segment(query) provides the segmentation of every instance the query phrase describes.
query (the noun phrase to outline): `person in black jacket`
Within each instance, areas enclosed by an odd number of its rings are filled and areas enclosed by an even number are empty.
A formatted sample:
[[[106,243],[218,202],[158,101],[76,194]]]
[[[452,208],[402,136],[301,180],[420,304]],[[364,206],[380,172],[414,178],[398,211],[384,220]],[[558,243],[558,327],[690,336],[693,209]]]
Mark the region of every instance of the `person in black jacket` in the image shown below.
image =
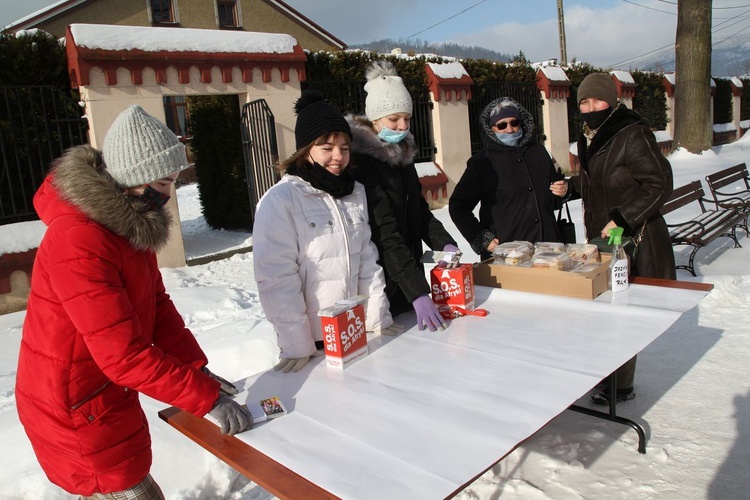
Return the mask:
[[[646,120],[625,105],[617,102],[617,90],[610,74],[592,73],[584,79],[578,89],[577,97],[583,125],[577,145],[581,167],[579,175],[569,178],[570,193],[566,194],[570,199],[581,198],[584,210],[584,225],[586,238],[608,237],[611,228],[622,227],[624,236],[632,236],[639,242],[630,270],[631,276],[638,276],[676,280],[675,259],[668,228],[660,210],[673,191],[673,175],[670,163],[663,155]],[[633,386],[636,361],[635,356],[617,371],[617,402],[629,401],[635,397]],[[605,393],[592,394],[593,402],[602,406],[610,403]]]
[[[418,148],[409,129],[412,112],[412,100],[401,79],[390,62],[383,60],[371,63],[366,72],[366,116],[347,116],[352,132],[351,162],[357,179],[365,188],[373,240],[378,249],[386,280],[386,294],[390,302],[390,310],[393,316],[415,309],[419,329],[428,328],[432,331],[446,328],[448,321],[442,318],[430,297],[430,287],[420,260],[423,253],[422,241],[431,249],[460,253],[454,240],[432,213],[421,193],[421,185],[413,160]]]
[[[450,198],[449,213],[457,228],[483,260],[490,257],[493,250],[499,243],[518,240],[534,242],[560,242],[554,211],[561,207],[561,197],[567,189],[564,177],[555,167],[549,154],[544,146],[532,139],[533,121],[531,114],[516,101],[508,97],[501,97],[487,105],[480,116],[480,125],[486,147],[472,156],[467,163],[467,167]],[[480,204],[479,219],[473,214],[476,204]]]

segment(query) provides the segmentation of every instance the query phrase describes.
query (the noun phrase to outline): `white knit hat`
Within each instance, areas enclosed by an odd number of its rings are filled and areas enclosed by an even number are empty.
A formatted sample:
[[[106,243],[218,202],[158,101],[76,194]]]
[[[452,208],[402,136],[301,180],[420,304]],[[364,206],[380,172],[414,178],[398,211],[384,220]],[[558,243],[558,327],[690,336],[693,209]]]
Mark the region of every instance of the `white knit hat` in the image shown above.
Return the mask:
[[[113,123],[105,136],[102,152],[107,171],[117,183],[123,187],[133,187],[147,184],[189,167],[184,146],[173,132],[163,123],[147,113],[139,105],[132,105],[120,114]]]
[[[388,60],[372,61],[366,72],[367,82],[364,87],[367,94],[365,106],[365,112],[369,120],[373,121],[397,113],[404,113],[413,114],[412,98],[403,83],[402,79],[398,76],[394,66]]]

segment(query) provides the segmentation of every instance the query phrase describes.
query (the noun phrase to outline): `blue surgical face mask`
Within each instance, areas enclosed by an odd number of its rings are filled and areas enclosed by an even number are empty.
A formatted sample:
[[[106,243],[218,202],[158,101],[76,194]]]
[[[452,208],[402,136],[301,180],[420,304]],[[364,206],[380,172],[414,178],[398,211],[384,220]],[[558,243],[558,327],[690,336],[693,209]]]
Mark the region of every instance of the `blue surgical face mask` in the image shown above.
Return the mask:
[[[517,132],[509,134],[501,133],[495,133],[496,136],[501,143],[507,146],[515,147],[518,143],[523,135],[523,131],[520,127]]]
[[[397,131],[393,130],[381,125],[381,129],[378,135],[380,138],[386,142],[394,144],[401,142],[408,134],[408,130],[402,131]]]

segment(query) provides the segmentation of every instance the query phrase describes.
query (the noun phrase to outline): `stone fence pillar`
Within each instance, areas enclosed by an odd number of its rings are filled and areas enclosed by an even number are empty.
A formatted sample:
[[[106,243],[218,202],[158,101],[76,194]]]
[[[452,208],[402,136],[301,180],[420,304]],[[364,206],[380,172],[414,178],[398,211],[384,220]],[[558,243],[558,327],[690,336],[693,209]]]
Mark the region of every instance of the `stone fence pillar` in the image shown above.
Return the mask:
[[[730,80],[732,90],[733,100],[732,108],[733,110],[733,123],[737,132],[736,139],[740,138],[742,134],[741,129],[741,101],[743,90],[743,86],[742,82],[739,78],[733,77]]]
[[[538,70],[536,74],[536,81],[544,102],[543,109],[543,133],[545,137],[544,144],[556,162],[567,172],[571,172],[569,133],[567,100],[570,96],[571,82],[561,67],[547,66]]]
[[[675,116],[674,107],[675,77],[675,73],[665,73],[662,80],[665,91],[665,95],[667,112],[667,119],[666,130],[670,137],[674,138],[674,130]]]
[[[460,62],[441,63],[442,64],[432,63],[427,63],[425,68],[428,80],[428,87],[433,105],[432,114],[433,129],[436,148],[435,162],[442,168],[448,178],[448,197],[465,170],[467,160],[471,155],[471,145],[469,121],[469,102],[473,81]]]
[[[636,84],[630,73],[626,71],[612,71],[610,74],[617,88],[618,98],[620,102],[625,104],[629,109],[633,109],[633,100],[636,90]]]

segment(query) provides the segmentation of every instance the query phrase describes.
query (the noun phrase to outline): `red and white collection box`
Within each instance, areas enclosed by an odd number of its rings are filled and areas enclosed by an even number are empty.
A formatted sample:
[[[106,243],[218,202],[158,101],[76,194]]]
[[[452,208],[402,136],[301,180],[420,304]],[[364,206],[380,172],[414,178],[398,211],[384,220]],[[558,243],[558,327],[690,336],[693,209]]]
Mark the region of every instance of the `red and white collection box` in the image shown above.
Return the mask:
[[[474,310],[475,300],[473,270],[472,264],[462,264],[457,267],[451,269],[440,267],[433,268],[431,272],[431,289],[433,302],[439,305],[444,304],[470,310]]]
[[[320,316],[323,333],[324,349],[328,366],[343,369],[368,355],[364,307],[355,300],[338,302],[335,306],[323,309],[317,314]]]

